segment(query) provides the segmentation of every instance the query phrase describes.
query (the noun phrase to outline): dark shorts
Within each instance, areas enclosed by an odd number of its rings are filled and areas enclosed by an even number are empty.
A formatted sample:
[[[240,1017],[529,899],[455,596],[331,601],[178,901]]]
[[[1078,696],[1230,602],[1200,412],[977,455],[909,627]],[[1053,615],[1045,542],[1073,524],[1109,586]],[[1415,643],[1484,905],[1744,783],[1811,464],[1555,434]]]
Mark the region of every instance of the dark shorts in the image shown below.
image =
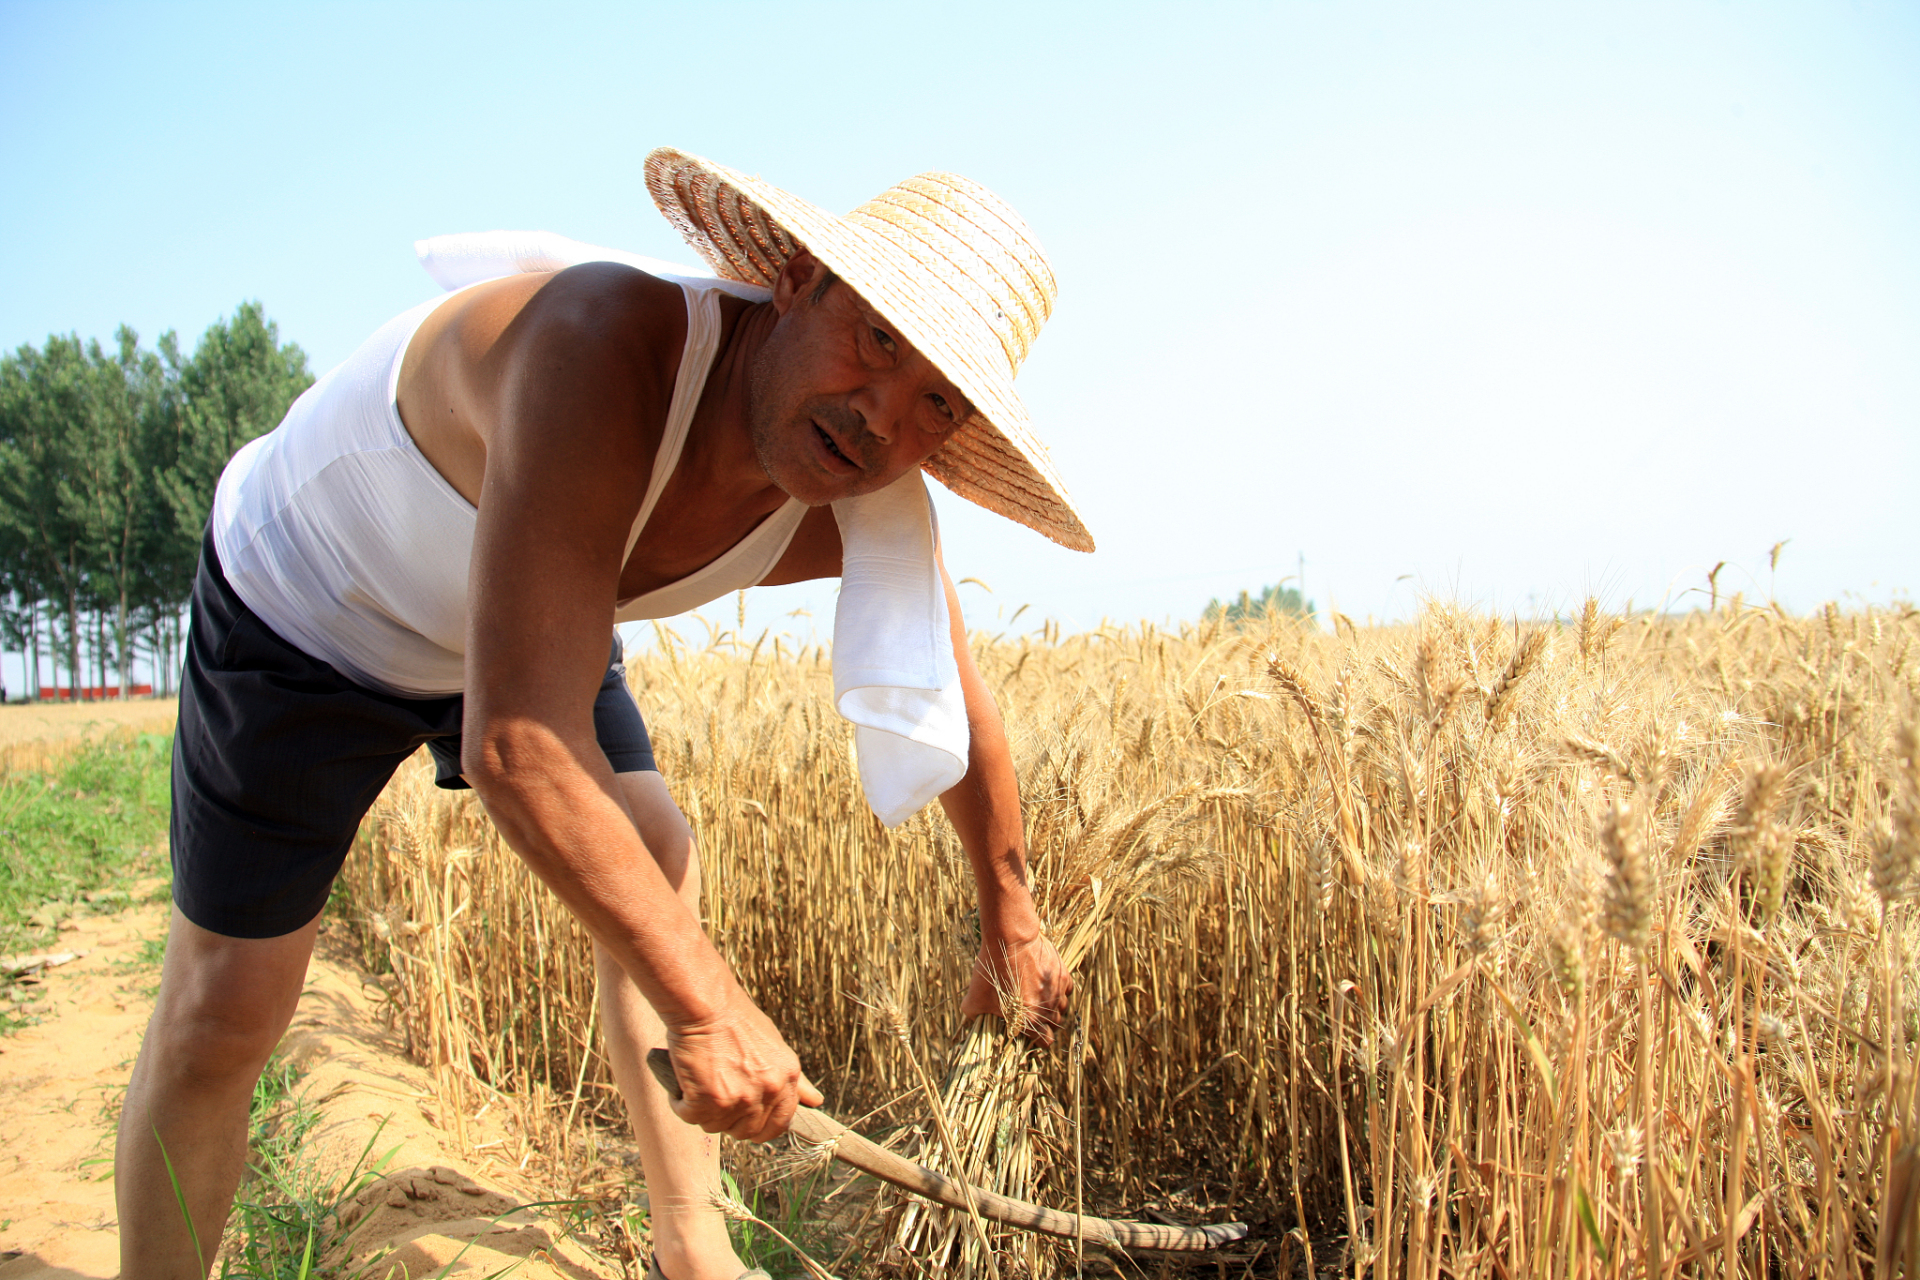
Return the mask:
[[[244,604],[224,578],[210,536],[204,542],[194,588],[172,764],[171,851],[174,901],[190,921],[221,936],[272,938],[298,930],[321,912],[362,818],[400,763],[424,744],[432,751],[441,788],[466,788],[459,771],[463,697],[409,698],[369,690],[281,639]],[[621,642],[615,634],[607,672],[595,700],[594,723],[600,745],[616,774],[656,768],[643,720],[626,684]]]

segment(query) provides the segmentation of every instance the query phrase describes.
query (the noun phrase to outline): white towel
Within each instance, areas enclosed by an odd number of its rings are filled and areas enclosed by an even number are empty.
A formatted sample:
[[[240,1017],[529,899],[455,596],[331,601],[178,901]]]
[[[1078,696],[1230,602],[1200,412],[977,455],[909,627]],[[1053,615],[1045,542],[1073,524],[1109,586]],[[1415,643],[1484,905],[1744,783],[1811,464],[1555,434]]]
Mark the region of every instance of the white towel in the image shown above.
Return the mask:
[[[843,576],[835,617],[832,662],[836,708],[852,724],[859,775],[868,803],[886,827],[898,826],[964,777],[968,765],[969,729],[953,651],[947,602],[939,568],[937,521],[921,474],[917,469],[881,491],[832,504],[843,542]],[[417,257],[433,279],[447,290],[522,272],[550,271],[589,261],[620,262],[669,280],[718,289],[752,301],[766,301],[768,289],[721,279],[707,271],[588,244],[550,233],[500,231],[436,237],[415,242]]]
[[[497,231],[438,236],[414,242],[418,260],[432,278],[447,291],[512,274],[551,271],[586,262],[607,261],[621,263],[662,278],[720,290],[758,303],[770,299],[771,291],[765,287],[722,279],[704,268],[684,266],[636,254],[593,245],[548,232]]]
[[[894,828],[964,777],[968,765],[969,727],[954,654],[946,597],[937,557],[937,523],[923,477],[917,469],[880,491],[832,503],[843,541],[843,575],[835,616],[832,662],[836,707],[853,725],[858,769],[867,800],[884,825]]]

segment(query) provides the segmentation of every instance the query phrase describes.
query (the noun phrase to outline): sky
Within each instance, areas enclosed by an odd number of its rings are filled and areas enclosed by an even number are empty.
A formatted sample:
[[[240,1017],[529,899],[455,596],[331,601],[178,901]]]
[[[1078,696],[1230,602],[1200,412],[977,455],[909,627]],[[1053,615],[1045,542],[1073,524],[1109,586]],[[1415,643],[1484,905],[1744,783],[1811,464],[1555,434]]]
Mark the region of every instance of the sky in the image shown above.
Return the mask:
[[[1716,563],[1721,587],[1798,610],[1910,598],[1920,577],[1920,2],[1720,3],[828,4],[102,4],[0,0],[0,347],[133,327],[192,339],[244,299],[256,299],[323,371],[390,316],[434,293],[411,248],[424,235],[535,228],[677,261],[696,260],[650,204],[640,166],[650,147],[668,144],[758,175],[838,212],[923,169],[958,171],[993,188],[1023,214],[1054,261],[1061,296],[1018,385],[1101,549],[1078,555],[935,488],[949,565],[975,627],[1067,625],[1195,618],[1210,599],[1281,581],[1356,619],[1406,619],[1432,599],[1530,617],[1575,609],[1591,593],[1609,608],[1695,608]],[[752,593],[748,627],[830,628],[833,591],[818,584]],[[707,612],[733,627],[732,601]]]

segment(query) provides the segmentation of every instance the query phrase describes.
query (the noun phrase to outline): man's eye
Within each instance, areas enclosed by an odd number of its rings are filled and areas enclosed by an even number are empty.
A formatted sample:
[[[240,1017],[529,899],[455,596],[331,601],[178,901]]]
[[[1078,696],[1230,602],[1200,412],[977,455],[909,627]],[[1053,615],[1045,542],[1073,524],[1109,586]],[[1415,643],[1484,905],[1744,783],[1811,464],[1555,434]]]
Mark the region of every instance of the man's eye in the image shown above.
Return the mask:
[[[937,393],[930,393],[930,397],[937,412],[950,423],[956,420],[956,415],[950,403],[942,396]]]
[[[871,327],[871,332],[874,338],[884,351],[891,353],[896,350],[897,344],[890,334],[877,327]]]

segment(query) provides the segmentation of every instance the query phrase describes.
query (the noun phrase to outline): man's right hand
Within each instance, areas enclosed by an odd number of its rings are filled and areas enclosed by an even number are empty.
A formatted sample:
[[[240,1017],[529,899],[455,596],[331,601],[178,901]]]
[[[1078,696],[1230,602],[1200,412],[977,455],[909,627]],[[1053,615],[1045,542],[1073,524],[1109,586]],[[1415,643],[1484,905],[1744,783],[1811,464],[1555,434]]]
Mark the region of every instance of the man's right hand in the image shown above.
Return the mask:
[[[668,1029],[668,1045],[682,1095],[670,1105],[683,1121],[713,1133],[723,1133],[744,1141],[767,1142],[787,1131],[798,1105],[822,1106],[825,1098],[802,1072],[799,1061],[771,1021],[741,992],[720,1015],[697,1024]]]

